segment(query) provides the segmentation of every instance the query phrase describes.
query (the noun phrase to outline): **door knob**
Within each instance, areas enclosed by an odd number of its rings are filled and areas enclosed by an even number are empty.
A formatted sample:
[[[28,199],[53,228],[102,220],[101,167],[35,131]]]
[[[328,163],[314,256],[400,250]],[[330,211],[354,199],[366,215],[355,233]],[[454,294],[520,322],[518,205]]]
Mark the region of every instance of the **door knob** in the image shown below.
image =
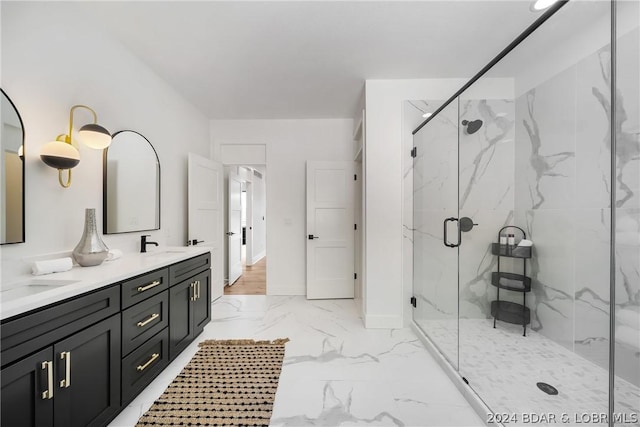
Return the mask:
[[[191,241],[192,245],[198,245],[196,244],[201,243],[205,242],[200,240],[194,239]]]
[[[314,234],[309,234],[308,237],[309,240],[318,239],[319,237],[317,236],[312,235]]]
[[[237,233],[233,232],[227,232],[226,235],[231,236]]]
[[[467,217],[463,217],[459,219],[459,227],[461,232],[468,232],[472,230],[474,226],[477,226],[478,224],[473,222],[472,218]]]

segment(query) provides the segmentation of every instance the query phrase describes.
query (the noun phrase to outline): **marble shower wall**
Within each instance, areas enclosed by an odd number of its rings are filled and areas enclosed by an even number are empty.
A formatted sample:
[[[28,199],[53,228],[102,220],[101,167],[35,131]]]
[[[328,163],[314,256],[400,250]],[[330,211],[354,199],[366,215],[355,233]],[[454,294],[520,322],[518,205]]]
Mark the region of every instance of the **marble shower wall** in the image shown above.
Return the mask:
[[[413,241],[414,245],[413,294],[417,299],[417,305],[413,312],[414,321],[428,334],[453,366],[457,368],[458,358],[458,254],[454,248],[448,248],[443,245],[444,234],[442,225],[445,218],[456,217],[458,210],[458,127],[458,106],[455,101],[446,107],[415,135],[414,139],[417,155],[413,162]],[[455,241],[455,236],[449,236],[449,241]]]
[[[414,205],[414,159],[408,155],[402,156],[403,162],[403,278],[403,284],[405,295],[413,295],[413,270],[414,264],[413,260],[414,252],[414,227],[413,223],[414,213],[413,209]],[[428,112],[433,112],[445,101],[437,100],[412,100],[403,102],[402,119],[403,126],[402,137],[402,149],[403,153],[410,153],[414,145],[414,137],[412,133],[425,119],[423,115]],[[405,313],[405,321],[409,323],[412,319],[412,311],[408,309]]]
[[[490,318],[490,302],[496,299],[496,288],[491,285],[491,272],[496,270],[497,258],[490,253],[491,242],[497,242],[497,231],[505,225],[512,223],[514,200],[514,100],[496,99],[465,99],[461,97],[459,101],[458,139],[459,143],[459,188],[458,193],[459,217],[470,217],[477,225],[469,233],[463,233],[459,250],[459,284],[460,318]],[[463,121],[471,122],[482,120],[482,126],[476,133],[467,133],[467,127],[462,125]],[[517,296],[501,292],[501,299],[511,300]],[[461,340],[465,332],[464,328],[460,328]],[[521,293],[516,298],[521,302]]]
[[[516,98],[515,203],[514,223],[525,229],[535,243],[530,272],[532,279],[532,328],[604,368],[608,367],[609,341],[609,271],[611,174],[610,169],[611,144],[610,139],[610,47],[606,46]],[[626,61],[623,73],[618,79],[618,142],[616,178],[615,182],[618,232],[616,283],[618,288],[616,306],[628,309],[628,317],[640,317],[640,291],[638,245],[638,168],[640,161],[640,145],[638,139],[638,31],[619,40],[618,56],[633,52],[637,61]],[[639,350],[636,346],[634,359],[628,356],[622,364],[640,366]],[[624,96],[624,91],[636,96]],[[635,328],[636,340],[640,329]]]
[[[617,147],[616,152],[617,167],[616,172],[617,181],[616,204],[616,262],[615,355],[616,388],[625,380],[640,387],[640,77],[640,6],[636,2],[632,12],[619,9],[619,13],[626,13],[636,17],[635,29],[617,38],[617,54],[618,68],[616,78],[617,91],[616,116]],[[625,411],[629,405],[640,408],[640,398],[630,403],[616,397],[615,411]]]

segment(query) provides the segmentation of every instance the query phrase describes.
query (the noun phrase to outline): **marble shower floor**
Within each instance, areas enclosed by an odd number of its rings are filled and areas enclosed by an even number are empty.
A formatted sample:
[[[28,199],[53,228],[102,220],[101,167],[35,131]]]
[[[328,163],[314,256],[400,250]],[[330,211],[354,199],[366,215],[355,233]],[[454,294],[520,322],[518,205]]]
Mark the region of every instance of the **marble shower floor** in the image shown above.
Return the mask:
[[[459,370],[469,381],[471,386],[495,413],[514,415],[509,424],[523,425],[523,414],[555,414],[556,423],[537,422],[536,425],[607,425],[594,421],[592,414],[607,414],[609,372],[542,335],[527,328],[527,337],[522,337],[522,327],[501,322],[493,329],[493,319],[461,319],[459,326],[460,354],[455,353],[458,347],[458,321],[423,321],[419,323],[439,345],[441,349],[459,361]],[[621,426],[640,427],[640,388],[618,378],[615,391],[616,407],[615,412],[628,421],[615,424]],[[555,396],[547,395],[537,388],[536,382],[545,382],[557,388],[559,393]],[[568,415],[566,424],[560,421],[563,413]]]
[[[139,418],[159,396],[197,351],[197,342],[207,339],[230,339],[241,338],[270,339],[287,337],[291,340],[286,346],[286,352],[271,422],[271,426],[344,426],[367,425],[390,426],[481,426],[485,423],[474,411],[410,329],[380,330],[365,329],[359,317],[353,300],[323,300],[309,301],[302,297],[256,296],[240,296],[231,295],[222,297],[212,304],[212,321],[197,340],[166,368],[164,372],[111,423],[111,427],[133,427]]]

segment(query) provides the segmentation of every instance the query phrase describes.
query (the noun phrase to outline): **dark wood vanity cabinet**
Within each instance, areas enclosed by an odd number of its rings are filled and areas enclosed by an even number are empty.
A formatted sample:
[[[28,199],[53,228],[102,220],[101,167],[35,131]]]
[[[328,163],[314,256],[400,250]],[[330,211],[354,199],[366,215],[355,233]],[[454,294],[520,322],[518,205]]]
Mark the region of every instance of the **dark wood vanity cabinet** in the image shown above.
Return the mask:
[[[169,353],[171,361],[190,344],[202,331],[211,318],[210,307],[210,283],[211,279],[209,253],[170,267],[170,277],[179,276],[171,273],[174,268],[180,272],[179,277],[183,279],[180,283],[172,284],[169,290],[170,312],[169,341]]]
[[[122,283],[123,306],[122,319],[122,406],[126,405],[138,395],[169,363],[168,342],[169,310],[169,295],[167,290],[169,287],[168,268],[146,273]]]
[[[4,426],[27,427],[53,427],[53,400],[45,398],[41,395],[48,389],[47,380],[49,369],[53,369],[52,363],[53,359],[53,348],[49,347],[25,358],[7,368],[2,369],[1,376],[1,418],[0,425]]]
[[[83,320],[71,322],[62,328],[69,336],[56,342],[50,342],[48,346],[3,368],[1,374],[2,380],[1,402],[2,407],[1,426],[66,426],[103,426],[117,414],[120,408],[120,313],[87,327]],[[61,315],[72,306],[83,301],[81,297],[69,303],[61,303],[54,311]],[[32,314],[24,317],[23,323],[32,320]]]
[[[54,426],[74,427],[93,426],[103,426],[120,411],[120,315],[117,314],[54,345],[54,352],[56,375],[53,376],[60,379],[53,384],[58,387],[54,396]]]
[[[132,400],[199,334],[210,320],[210,252],[67,300],[3,320],[0,325],[1,359],[0,425],[10,427],[77,427],[106,425]]]

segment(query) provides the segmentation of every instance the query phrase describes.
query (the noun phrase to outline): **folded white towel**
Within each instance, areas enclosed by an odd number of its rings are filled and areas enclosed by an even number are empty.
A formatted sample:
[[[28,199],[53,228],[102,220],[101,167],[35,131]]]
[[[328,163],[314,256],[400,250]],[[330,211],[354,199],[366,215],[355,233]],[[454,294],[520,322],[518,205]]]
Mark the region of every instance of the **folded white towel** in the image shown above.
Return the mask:
[[[35,261],[32,266],[32,275],[41,275],[59,272],[67,271],[71,269],[73,265],[72,259],[70,257],[61,258],[41,261]]]
[[[120,258],[121,256],[122,258],[123,253],[121,250],[117,249],[110,249],[107,256],[106,261],[112,261]]]

